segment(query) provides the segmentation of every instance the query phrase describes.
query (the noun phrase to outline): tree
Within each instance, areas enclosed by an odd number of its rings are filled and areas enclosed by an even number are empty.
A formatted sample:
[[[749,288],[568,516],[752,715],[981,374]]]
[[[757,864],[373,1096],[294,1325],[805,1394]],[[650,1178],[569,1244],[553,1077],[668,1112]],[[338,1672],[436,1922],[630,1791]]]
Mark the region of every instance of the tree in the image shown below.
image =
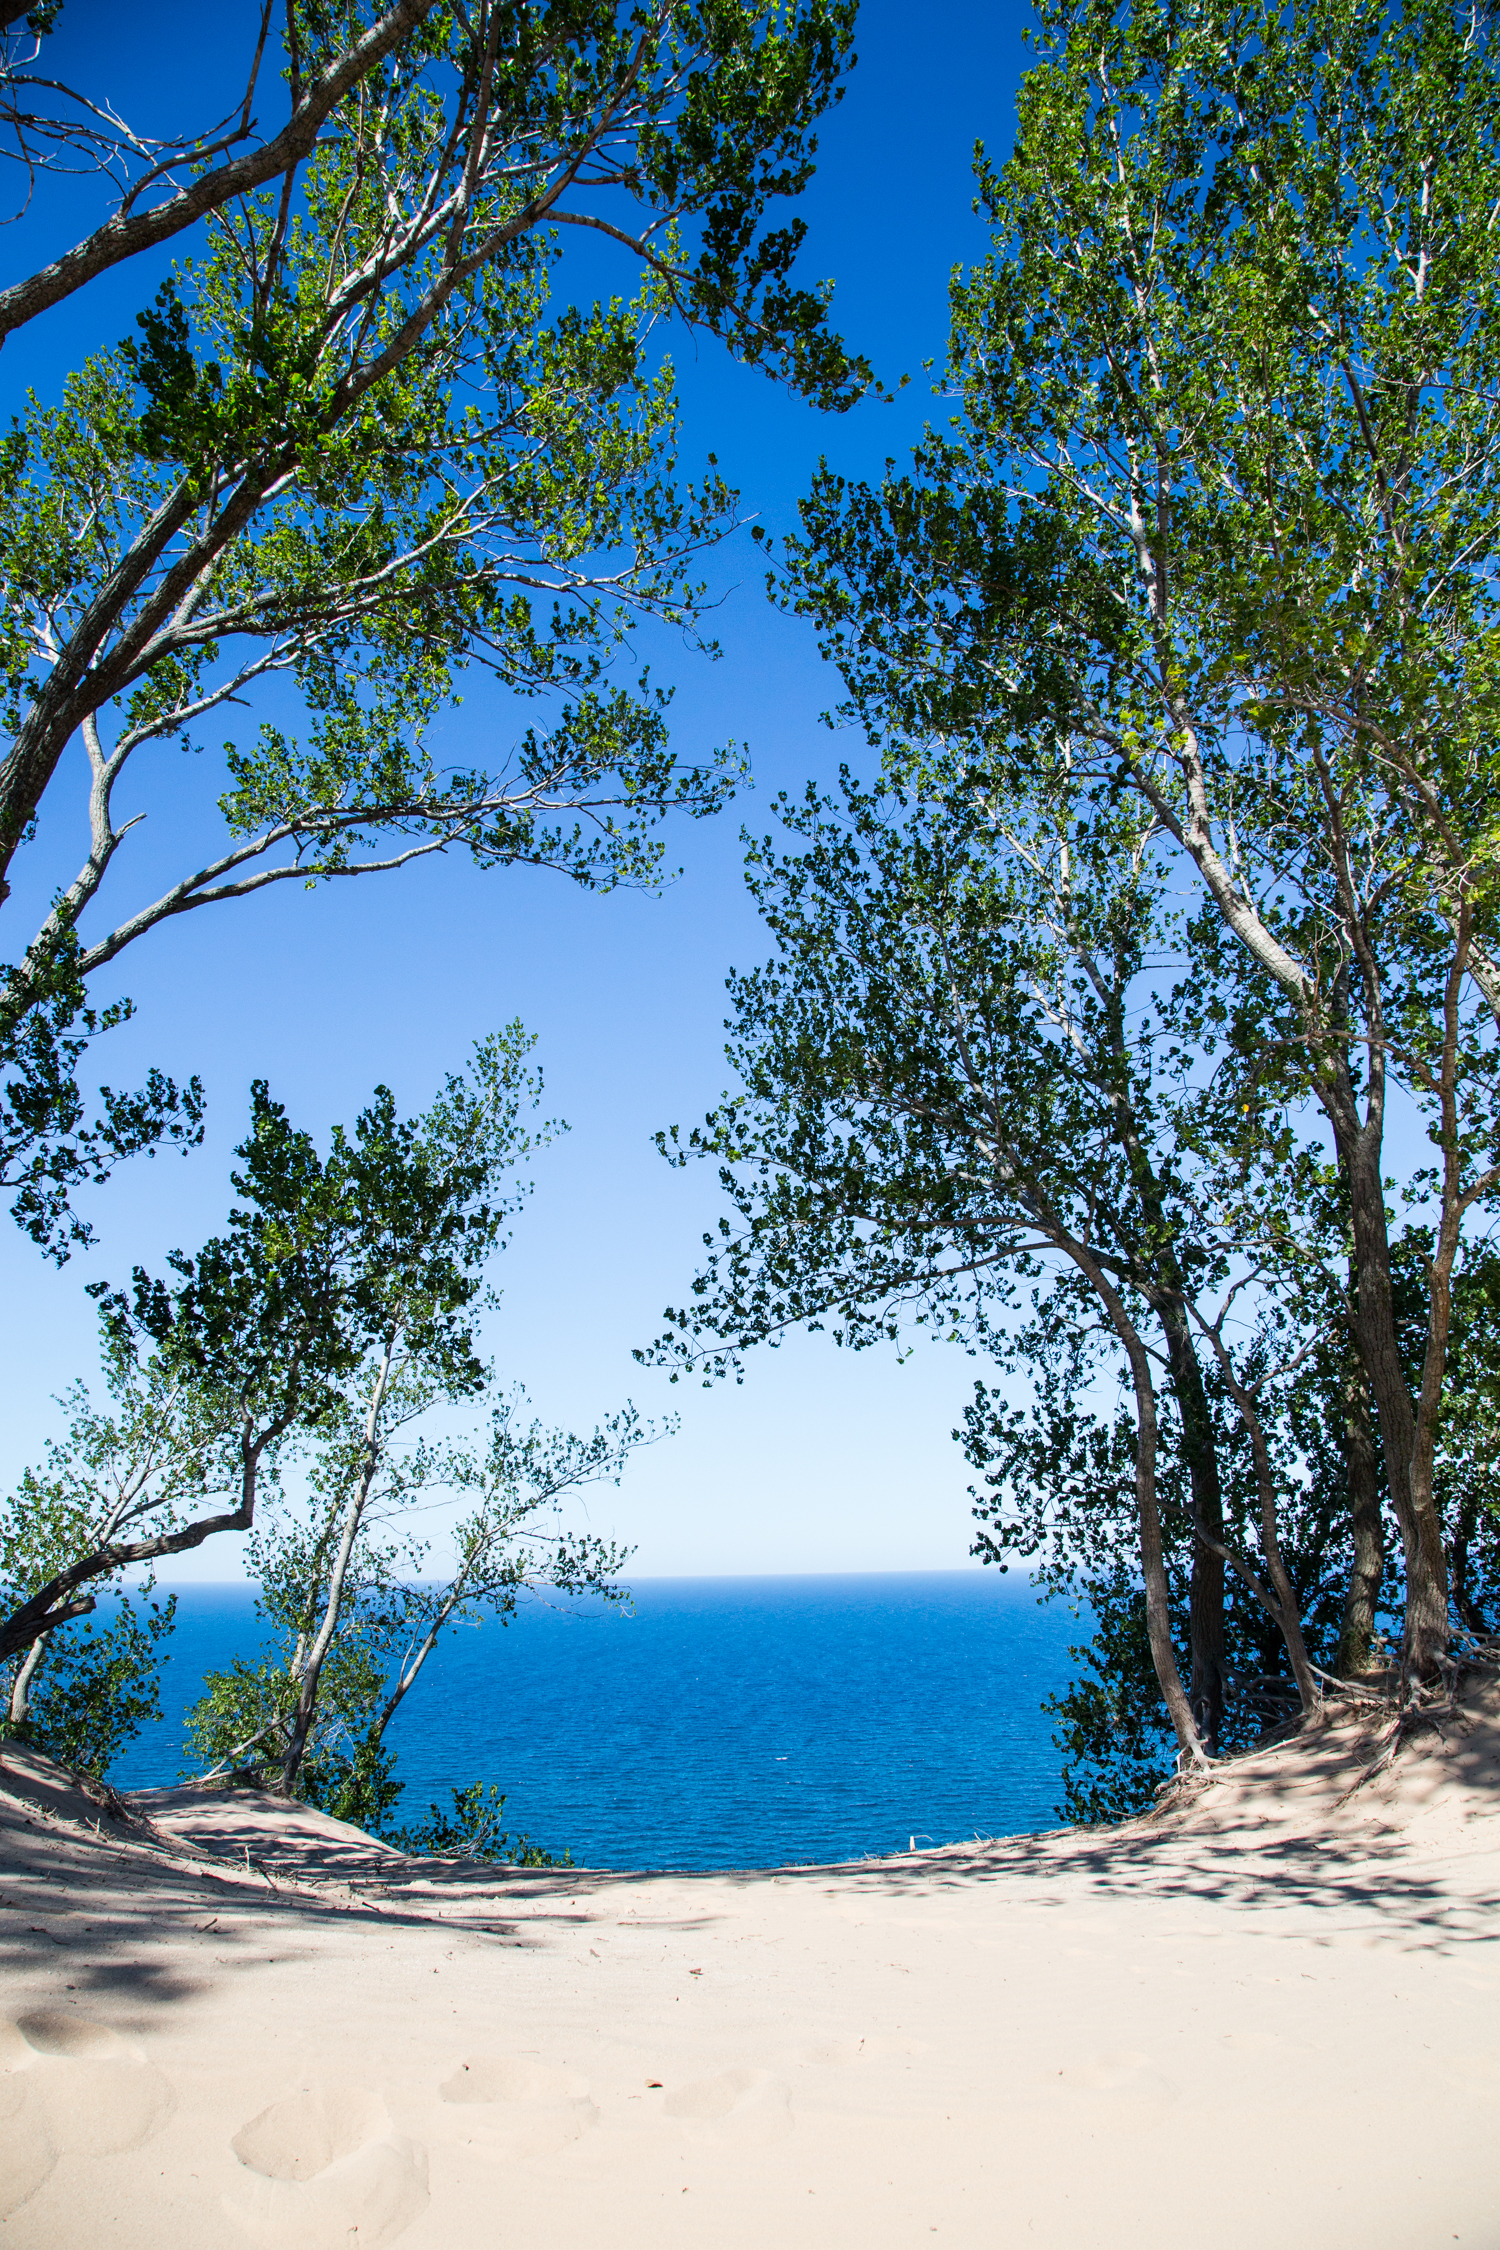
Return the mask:
[[[27,184],[22,210],[30,206],[40,175],[98,172],[120,190],[120,207],[111,218],[50,265],[0,293],[0,339],[122,261],[164,244],[204,215],[289,174],[306,158],[335,104],[371,73],[432,11],[434,0],[400,0],[340,49],[336,37],[310,79],[304,65],[288,122],[272,139],[216,168],[211,159],[258,136],[254,109],[274,13],[269,0],[262,5],[244,96],[236,109],[204,131],[163,139],[135,132],[107,103],[34,71],[43,38],[55,28],[61,0],[46,0],[34,9],[7,9],[0,24],[0,153],[18,164]],[[295,57],[303,28],[290,8],[285,11],[286,44]],[[184,189],[173,176],[177,169],[194,169],[198,176]]]
[[[206,1677],[204,1697],[188,1718],[194,1746],[214,1777],[247,1770],[364,1827],[384,1828],[400,1790],[386,1733],[445,1632],[463,1623],[509,1622],[523,1590],[623,1601],[617,1578],[627,1552],[561,1521],[565,1500],[593,1481],[618,1481],[636,1447],[658,1434],[628,1407],[585,1440],[520,1421],[524,1398],[517,1392],[491,1411],[486,1438],[411,1439],[410,1426],[441,1394],[423,1394],[406,1369],[352,1446],[336,1432],[319,1445],[300,1497],[286,1496],[249,1550],[260,1615],[273,1632],[269,1652]],[[412,1528],[412,1511],[431,1508],[436,1494],[474,1503],[453,1529],[454,1564],[446,1580],[428,1583],[418,1576],[432,1544]],[[483,1822],[479,1786],[454,1792],[478,1823],[465,1855],[489,1856],[485,1839],[500,1817],[494,1804]],[[426,1850],[458,1849],[427,1839]]]
[[[1098,1398],[1096,1337],[1056,1297],[1004,1340],[1006,1371],[1025,1382],[1026,1404],[1011,1406],[1007,1386],[978,1385],[962,1431],[967,1456],[984,1474],[975,1551],[994,1563],[1024,1560],[1050,1598],[1070,1599],[1088,1611],[1093,1637],[1072,1651],[1080,1676],[1050,1702],[1063,1755],[1064,1818],[1112,1819],[1139,1809],[1170,1770],[1172,1749],[1145,1634],[1139,1572],[1132,1566],[1131,1421]],[[1335,1679],[1389,1678],[1390,1642],[1398,1635],[1402,1604],[1399,1545],[1387,1579],[1378,1453],[1342,1290],[1268,1407],[1267,1420],[1280,1466],[1280,1538],[1312,1660]],[[1439,1440],[1437,1481],[1460,1642],[1487,1654],[1500,1597],[1500,1508],[1493,1489],[1493,1255],[1485,1252],[1457,1279],[1450,1357],[1450,1399]],[[1223,1748],[1241,1748],[1288,1710],[1264,1611],[1230,1578],[1225,1641],[1233,1694]],[[1188,1640],[1188,1571],[1193,1535],[1179,1423],[1164,1415],[1159,1485],[1174,1634],[1181,1646]],[[1421,1311],[1432,1244],[1413,1229],[1395,1237],[1392,1257],[1407,1365],[1419,1367],[1425,1340]],[[1243,1524],[1253,1469],[1219,1399],[1220,1452],[1230,1524]]]
[[[524,1063],[532,1042],[515,1026],[478,1044],[466,1074],[450,1076],[427,1122],[433,1144],[416,1147],[416,1128],[398,1123],[389,1091],[381,1090],[351,1139],[339,1128],[326,1163],[308,1134],[294,1127],[262,1081],[252,1088],[252,1126],[232,1181],[245,1202],[195,1257],[173,1252],[167,1282],[136,1268],[129,1291],[96,1284],[105,1331],[108,1381],[121,1409],[117,1419],[94,1417],[84,1400],[69,1446],[55,1457],[53,1486],[23,1485],[20,1518],[54,1503],[68,1509],[67,1558],[0,1622],[0,1661],[94,1606],[93,1588],[223,1532],[252,1530],[262,1476],[276,1473],[288,1440],[348,1417],[347,1383],[385,1349],[394,1289],[428,1290],[423,1347],[461,1383],[482,1384],[463,1317],[516,1196],[496,1193],[504,1171],[536,1145],[521,1119],[540,1089]],[[234,1504],[204,1516],[191,1511],[215,1493]]]
[[[1166,936],[1150,821],[1088,789],[1023,820],[982,771],[970,767],[941,795],[906,803],[897,787],[866,793],[844,776],[841,803],[816,796],[778,810],[807,849],[779,859],[768,844],[751,850],[751,889],[779,945],[768,968],[733,978],[732,1060],[744,1085],[684,1145],[662,1136],[663,1152],[714,1157],[739,1224],[724,1218],[689,1308],[674,1311],[653,1356],[729,1372],[748,1345],[833,1320],[836,1340],[856,1346],[898,1337],[907,1319],[1003,1352],[996,1314],[1016,1299],[1012,1275],[1028,1276],[1090,1334],[1105,1334],[1132,1390],[1134,1525],[1152,1660],[1179,1743],[1196,1762],[1208,1755],[1223,1713],[1222,1579],[1194,1585],[1194,1694],[1185,1693],[1174,1654],[1158,1485],[1161,1364],[1181,1419],[1196,1554],[1233,1568],[1276,1623],[1304,1708],[1318,1699],[1280,1549],[1277,1482],[1253,1379],[1210,1299],[1227,1285],[1231,1299],[1249,1282],[1175,1119],[1192,1092],[1167,1003],[1144,980]],[[1254,1455],[1259,1568],[1225,1535],[1216,1436],[1196,1344],[1199,1338]]]
[[[626,1598],[614,1582],[629,1552],[586,1533],[558,1529],[558,1516],[566,1499],[591,1483],[619,1480],[635,1449],[675,1430],[675,1423],[644,1425],[631,1405],[623,1409],[585,1439],[518,1421],[525,1395],[519,1392],[492,1411],[487,1445],[449,1447],[442,1464],[446,1486],[475,1504],[454,1530],[456,1565],[445,1584],[423,1588],[411,1607],[408,1643],[377,1718],[377,1733],[382,1736],[444,1631],[456,1623],[495,1617],[508,1624],[522,1589],[545,1589],[572,1597],[589,1592],[608,1602]]]
[[[326,143],[357,134],[365,189],[395,185],[387,217],[392,232],[368,285],[378,289],[406,260],[449,237],[448,263],[484,264],[534,226],[572,224],[612,236],[671,283],[691,312],[748,353],[810,380],[840,382],[852,367],[823,329],[824,297],[787,286],[803,223],[763,232],[766,204],[804,187],[817,146],[810,129],[823,108],[840,98],[839,73],[852,62],[853,7],[799,4],[783,12],[742,0],[712,7],[573,0],[442,9],[429,0],[313,8],[263,3],[247,20],[248,86],[221,145],[255,139],[260,145],[218,168],[208,133],[154,143],[56,80],[38,83],[80,113],[94,162],[124,193],[117,214],[52,264],[0,293],[0,337],[86,286],[100,273],[271,187],[290,206]],[[15,97],[60,9],[49,4],[26,12],[28,37],[10,20],[0,75],[15,155],[31,175],[54,167],[24,141],[43,121],[20,112]],[[280,132],[263,142],[252,112],[278,17],[291,113]],[[187,189],[170,176],[176,167],[197,172]]]
[[[202,1143],[205,1099],[201,1082],[195,1075],[184,1089],[154,1068],[143,1087],[123,1094],[103,1085],[97,1113],[90,1118],[78,1081],[79,1062],[94,1038],[127,1020],[135,1011],[127,998],[97,1010],[88,1003],[74,933],[61,931],[27,976],[0,970],[0,1066],[13,1074],[0,1083],[0,1187],[16,1190],[10,1214],[40,1248],[59,1264],[94,1239],[94,1227],[73,1208],[72,1193],[82,1183],[105,1185],[117,1163],[140,1152],[153,1157],[162,1145],[176,1145],[183,1154]]]
[[[1149,1641],[1135,1530],[1135,1418],[1112,1384],[1107,1342],[1079,1293],[1055,1289],[994,1341],[1002,1381],[977,1383],[958,1435],[984,1483],[975,1496],[976,1556],[1003,1569],[1021,1562],[1047,1601],[1066,1601],[1088,1619],[1089,1637],[1069,1652],[1080,1669],[1074,1679],[1047,1702],[1062,1755],[1063,1818],[1093,1822],[1139,1811],[1171,1771],[1178,1746],[1164,1710]],[[1320,1335],[1294,1369],[1267,1385],[1275,1360],[1263,1334],[1246,1351],[1277,1473],[1277,1540],[1311,1663],[1330,1675],[1343,1676],[1342,1639],[1357,1561],[1348,1502],[1342,1378],[1347,1352],[1347,1321]],[[1246,1748],[1301,1707],[1275,1621],[1237,1571],[1227,1574],[1218,1645],[1227,1694],[1215,1747],[1221,1756]],[[1200,1550],[1187,1431],[1175,1392],[1163,1387],[1157,1468],[1164,1568],[1174,1645],[1193,1645],[1195,1567]],[[1211,1365],[1204,1383],[1226,1536],[1242,1552],[1253,1552],[1260,1504],[1258,1470],[1244,1424]],[[1376,1585],[1370,1622],[1388,1623]],[[1374,1660],[1367,1645],[1352,1670],[1366,1673]]]
[[[68,1397],[75,1413],[67,1443],[52,1446],[46,1472],[27,1472],[8,1509],[5,1538],[7,1601],[0,1623],[0,1662],[21,1656],[48,1635],[95,1610],[99,1593],[120,1587],[124,1574],[193,1548],[220,1532],[250,1528],[263,1479],[275,1477],[282,1442],[301,1416],[314,1419],[327,1405],[326,1383],[345,1346],[330,1315],[337,1284],[317,1255],[322,1246],[289,1238],[276,1229],[280,1157],[264,1142],[247,1144],[250,1163],[240,1184],[263,1196],[260,1209],[238,1215],[231,1235],[210,1242],[196,1260],[178,1258],[179,1287],[152,1292],[134,1320],[122,1295],[106,1296],[103,1311],[105,1377],[116,1411],[99,1414],[81,1385]],[[224,1504],[208,1514],[195,1512],[216,1498]]]
[[[277,1653],[212,1676],[191,1724],[204,1754],[235,1766],[271,1740],[279,1788],[377,1822],[395,1798],[383,1736],[444,1631],[463,1619],[510,1612],[523,1585],[620,1597],[612,1581],[625,1557],[613,1544],[556,1525],[563,1496],[598,1478],[617,1479],[634,1448],[654,1435],[628,1407],[586,1441],[522,1424],[515,1400],[493,1409],[487,1443],[422,1435],[425,1417],[479,1399],[493,1379],[477,1348],[476,1319],[493,1297],[485,1277],[526,1189],[512,1175],[555,1128],[526,1125],[542,1091],[526,1060],[533,1043],[516,1024],[482,1043],[422,1116],[402,1120],[389,1090],[380,1087],[350,1132],[335,1127],[326,1158],[258,1083],[253,1092],[254,1126],[234,1182],[248,1204],[195,1260],[174,1255],[170,1285],[137,1270],[130,1294],[100,1290],[122,1384],[144,1383],[150,1408],[167,1397],[174,1449],[147,1453],[133,1423],[126,1447],[112,1428],[94,1450],[131,1461],[101,1526],[86,1511],[68,1563],[8,1621],[0,1651],[63,1620],[66,1594],[92,1579],[228,1529],[247,1530],[262,1614],[278,1637]],[[183,1392],[219,1410],[211,1435],[221,1460],[259,1458],[271,1444],[278,1483],[271,1523],[256,1522],[253,1472],[234,1512],[175,1528],[180,1487],[207,1481],[204,1443],[178,1437]],[[473,1503],[455,1530],[456,1568],[438,1588],[413,1582],[427,1545],[401,1519],[440,1490]],[[119,1540],[121,1526],[147,1514],[168,1519],[152,1539]],[[133,1346],[144,1336],[156,1347],[142,1374]],[[295,1459],[299,1492],[290,1499],[281,1478]],[[40,1489],[29,1485],[19,1505],[37,1515]]]
[[[898,761],[962,739],[1008,757],[1012,787],[1044,798],[1065,769],[1133,794],[1170,839],[1265,1003],[1261,1033],[1322,1115],[1348,1200],[1357,1283],[1354,1322],[1405,1558],[1405,1664],[1422,1677],[1447,1643],[1447,1578],[1434,1478],[1454,1275],[1474,1214],[1496,1186],[1494,833],[1496,277],[1490,226],[1500,191],[1500,91],[1490,19],[1450,0],[1307,0],[1273,11],[1228,0],[1185,14],[1158,1],[1048,5],[1040,11],[1042,61],[1022,85],[1014,155],[977,171],[995,250],[952,288],[952,420],[876,490],[822,474],[789,557],[791,598],[819,620],[859,717]],[[1416,1101],[1438,1151],[1420,1371],[1401,1360],[1384,1187],[1387,1107],[1397,1087]]]
[[[0,1723],[0,1733],[33,1744],[68,1767],[104,1778],[108,1768],[144,1726],[162,1719],[159,1683],[163,1641],[174,1628],[176,1596],[154,1601],[148,1587],[120,1595],[104,1627],[93,1617],[42,1636],[13,1668],[6,1720]]]
[[[646,0],[482,0],[474,8],[287,3],[281,24],[292,115],[284,132],[217,165],[208,143],[187,152],[188,184],[152,201],[150,166],[103,229],[1,301],[14,321],[192,221],[200,232],[126,342],[76,372],[58,405],[32,403],[0,447],[6,750],[0,761],[0,904],[17,854],[54,810],[70,744],[86,753],[88,845],[76,875],[11,952],[0,1050],[46,1134],[69,1141],[75,1056],[55,1020],[40,1075],[28,1065],[25,1028],[163,920],[266,888],[390,870],[459,846],[488,868],[531,861],[597,886],[657,879],[662,816],[716,810],[738,769],[732,749],[680,764],[668,745],[664,693],[611,676],[634,621],[656,617],[697,632],[700,553],[733,522],[733,498],[712,461],[696,486],[677,476],[674,385],[656,330],[675,314],[829,407],[860,396],[869,374],[826,330],[826,295],[793,284],[802,224],[768,225],[771,207],[810,178],[816,117],[836,97],[853,24],[851,0]],[[256,741],[224,745],[223,840],[153,899],[110,910],[131,826],[116,797],[151,745],[196,746],[205,726],[272,680],[285,681],[306,723],[265,719]],[[435,732],[471,673],[555,713],[496,756],[479,743],[446,765]],[[548,311],[564,228],[627,256],[638,295]],[[47,1171],[53,1243],[75,1160]],[[141,1129],[171,1132],[173,1102],[148,1088]]]
[[[1434,1450],[1434,1490],[1443,1521],[1456,1632],[1461,1647],[1492,1641],[1500,1624],[1500,1490],[1496,1477],[1500,1448],[1495,1409],[1500,1396],[1496,1310],[1500,1302],[1500,1267],[1492,1240],[1477,1245],[1454,1280],[1447,1385]],[[1392,1247],[1405,1361],[1414,1374],[1420,1371],[1424,1345],[1425,1280],[1433,1257],[1430,1228],[1408,1228]]]
[[[385,1087],[324,1157],[259,1082],[234,1184],[244,1203],[196,1257],[173,1253],[166,1282],[137,1269],[129,1292],[98,1284],[112,1413],[97,1413],[82,1385],[71,1392],[72,1428],[0,1513],[0,1662],[11,1662],[11,1720],[23,1723],[43,1664],[78,1704],[70,1737],[115,1742],[152,1709],[155,1640],[167,1624],[140,1625],[127,1605],[102,1641],[61,1637],[132,1573],[228,1530],[247,1531],[264,1614],[285,1644],[276,1663],[241,1661],[211,1681],[194,1726],[209,1755],[235,1759],[274,1735],[280,1786],[296,1791],[306,1761],[313,1794],[379,1817],[394,1798],[382,1738],[446,1628],[485,1615],[508,1617],[523,1586],[618,1598],[619,1548],[558,1521],[564,1497],[593,1481],[618,1478],[636,1446],[656,1436],[628,1407],[585,1440],[524,1423],[517,1397],[491,1410],[486,1441],[409,1434],[431,1410],[478,1399],[493,1381],[477,1350],[475,1320],[492,1297],[485,1274],[527,1189],[513,1173],[555,1128],[528,1126],[542,1087],[526,1062],[533,1043],[515,1024],[484,1041],[422,1116],[403,1121]],[[427,1543],[389,1524],[439,1490],[470,1504],[455,1532],[456,1567],[437,1588],[412,1582]],[[295,1505],[282,1482],[293,1459],[301,1471]],[[274,1520],[258,1527],[256,1509],[270,1489]],[[219,1492],[234,1506],[199,1512]]]
[[[312,1725],[322,1670],[338,1630],[347,1575],[382,1481],[426,1483],[432,1474],[425,1456],[393,1464],[391,1450],[395,1435],[438,1403],[456,1404],[479,1393],[487,1377],[474,1345],[474,1307],[485,1298],[484,1269],[498,1245],[515,1197],[497,1194],[502,1177],[534,1144],[518,1125],[523,1101],[535,1105],[540,1090],[517,1069],[528,1043],[515,1037],[506,1048],[494,1044],[470,1082],[451,1077],[440,1100],[422,1118],[401,1122],[389,1091],[381,1088],[347,1140],[339,1131],[323,1176],[351,1240],[360,1243],[360,1350],[350,1354],[332,1409],[322,1425],[312,1482],[320,1504],[307,1560],[313,1583],[322,1582],[317,1614],[310,1618],[297,1665],[297,1701],[283,1755],[282,1786],[292,1793]]]
[[[72,1415],[68,1438],[51,1446],[45,1470],[25,1472],[17,1491],[0,1504],[0,1615],[12,1616],[58,1582],[79,1555],[99,1548],[121,1511],[122,1488],[152,1478],[184,1499],[199,1488],[198,1468],[212,1440],[207,1418],[179,1401],[175,1415],[150,1377],[118,1346],[107,1355],[107,1375],[117,1412],[100,1415],[80,1384],[63,1401]],[[99,1776],[144,1724],[161,1716],[158,1684],[162,1642],[174,1627],[175,1597],[157,1602],[149,1569],[141,1583],[127,1590],[117,1569],[102,1585],[97,1577],[81,1600],[51,1607],[57,1621],[10,1647],[0,1665],[5,1707],[0,1727],[67,1763]],[[98,1615],[99,1592],[105,1591],[106,1611]]]

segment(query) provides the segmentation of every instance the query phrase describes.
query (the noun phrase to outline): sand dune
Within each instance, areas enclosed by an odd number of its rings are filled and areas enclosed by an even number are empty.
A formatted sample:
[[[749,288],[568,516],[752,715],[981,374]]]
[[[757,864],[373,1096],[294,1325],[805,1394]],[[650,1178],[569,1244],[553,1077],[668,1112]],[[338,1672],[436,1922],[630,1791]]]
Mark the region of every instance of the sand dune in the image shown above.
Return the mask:
[[[0,2240],[21,2250],[221,2250],[641,2246],[907,2246],[940,2241],[1126,2250],[1183,2230],[1218,2246],[1500,2250],[1500,1691],[1485,1689],[1460,1723],[1410,1745],[1390,1771],[1347,1795],[1377,1747],[1357,1718],[1243,1761],[1151,1821],[780,1874],[521,1873],[402,1858],[343,1825],[254,1794],[142,1793],[123,1821],[44,1761],[8,1745],[0,1756],[0,1937],[7,1971],[0,2029]]]

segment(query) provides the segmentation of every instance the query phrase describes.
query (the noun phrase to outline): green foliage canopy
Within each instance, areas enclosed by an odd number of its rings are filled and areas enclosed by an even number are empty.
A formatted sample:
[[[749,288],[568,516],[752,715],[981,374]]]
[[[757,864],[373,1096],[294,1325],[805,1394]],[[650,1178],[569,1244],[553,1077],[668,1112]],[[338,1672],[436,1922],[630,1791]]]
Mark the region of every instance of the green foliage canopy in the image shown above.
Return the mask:
[[[0,443],[0,704],[9,741],[0,757],[0,898],[75,740],[88,756],[88,846],[76,875],[11,950],[0,1049],[46,1185],[19,1213],[45,1243],[65,1249],[68,1186],[114,1161],[108,1122],[81,1141],[66,1001],[90,975],[163,920],[265,888],[389,870],[457,846],[489,868],[528,860],[597,886],[659,878],[663,815],[715,811],[739,770],[732,746],[683,764],[668,744],[665,692],[612,670],[642,616],[698,630],[701,552],[733,523],[733,497],[711,460],[697,483],[678,475],[675,391],[661,327],[678,316],[827,406],[849,404],[869,379],[826,328],[826,294],[793,281],[802,222],[768,223],[811,177],[816,125],[849,58],[850,0],[545,0],[380,10],[289,1],[282,33],[293,108],[327,112],[279,175],[202,206],[200,235],[124,342],[78,369],[55,405],[33,400]],[[154,897],[107,914],[133,819],[116,810],[117,791],[149,747],[201,747],[215,719],[280,680],[293,710],[223,744],[222,841]],[[471,738],[450,763],[443,721],[474,672],[550,712],[497,749]],[[553,303],[560,244],[571,227],[628,259],[635,295]],[[146,1088],[136,1134],[171,1134],[177,1114],[166,1084]],[[47,1034],[33,1054],[25,1027],[39,1013]]]
[[[1500,85],[1489,18],[1448,0],[1307,0],[1278,11],[1221,0],[1203,10],[1091,1],[1041,10],[1041,60],[1022,85],[1014,154],[977,170],[994,253],[952,284],[951,419],[876,488],[821,475],[786,559],[789,599],[817,620],[849,688],[848,708],[900,768],[976,744],[1033,801],[1080,775],[1137,799],[1158,825],[1239,955],[1288,1097],[1320,1104],[1347,1188],[1359,1277],[1355,1317],[1407,1556],[1407,1659],[1422,1673],[1440,1659],[1447,1629],[1445,1568],[1433,1480],[1452,1278],[1466,1224],[1497,1181],[1494,770],[1497,671],[1495,421],[1500,388],[1493,213],[1500,199]],[[1439,1152],[1426,1353],[1415,1380],[1401,1362],[1382,1177],[1387,1103],[1398,1085],[1417,1103]]]

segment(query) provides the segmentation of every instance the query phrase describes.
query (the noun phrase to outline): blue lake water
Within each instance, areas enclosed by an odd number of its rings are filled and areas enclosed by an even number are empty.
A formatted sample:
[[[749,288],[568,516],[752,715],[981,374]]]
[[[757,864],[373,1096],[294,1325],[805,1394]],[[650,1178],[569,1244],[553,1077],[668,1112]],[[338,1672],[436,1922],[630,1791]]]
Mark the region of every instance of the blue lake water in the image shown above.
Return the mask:
[[[506,1824],[592,1867],[750,1867],[833,1860],[967,1838],[1055,1826],[1059,1759],[1040,1702],[1072,1675],[1066,1647],[1087,1636],[1088,1626],[1010,1577],[972,1573],[635,1581],[635,1614],[525,1606],[510,1625],[460,1629],[441,1642],[390,1730],[406,1790],[395,1818],[411,1820],[454,1785],[483,1779],[507,1792]],[[164,1721],[138,1738],[110,1774],[118,1787],[176,1781],[184,1767],[183,1718],[206,1669],[260,1641],[247,1587],[185,1588],[163,1686]]]

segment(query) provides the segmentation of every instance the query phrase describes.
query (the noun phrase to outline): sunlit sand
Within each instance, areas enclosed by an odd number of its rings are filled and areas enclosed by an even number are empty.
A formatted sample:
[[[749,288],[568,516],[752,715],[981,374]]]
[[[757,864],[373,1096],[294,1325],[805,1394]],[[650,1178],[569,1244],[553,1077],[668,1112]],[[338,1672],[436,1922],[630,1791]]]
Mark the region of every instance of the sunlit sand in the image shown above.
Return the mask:
[[[982,1842],[883,1861],[765,1873],[524,1873],[401,1858],[340,1824],[265,1796],[144,1792],[124,1825],[44,1761],[7,1744],[1,1765],[7,1982],[0,2033],[0,2193],[16,2250],[265,2245],[267,2250],[467,2250],[468,2245],[914,2245],[930,2239],[1079,2250],[1160,2242],[1168,2207],[1195,2209],[1214,2244],[1410,2250],[1456,2240],[1494,2250],[1500,2207],[1500,1690],[1349,1793],[1380,1747],[1357,1717],[1233,1765],[1194,1797],[1131,1827]]]

